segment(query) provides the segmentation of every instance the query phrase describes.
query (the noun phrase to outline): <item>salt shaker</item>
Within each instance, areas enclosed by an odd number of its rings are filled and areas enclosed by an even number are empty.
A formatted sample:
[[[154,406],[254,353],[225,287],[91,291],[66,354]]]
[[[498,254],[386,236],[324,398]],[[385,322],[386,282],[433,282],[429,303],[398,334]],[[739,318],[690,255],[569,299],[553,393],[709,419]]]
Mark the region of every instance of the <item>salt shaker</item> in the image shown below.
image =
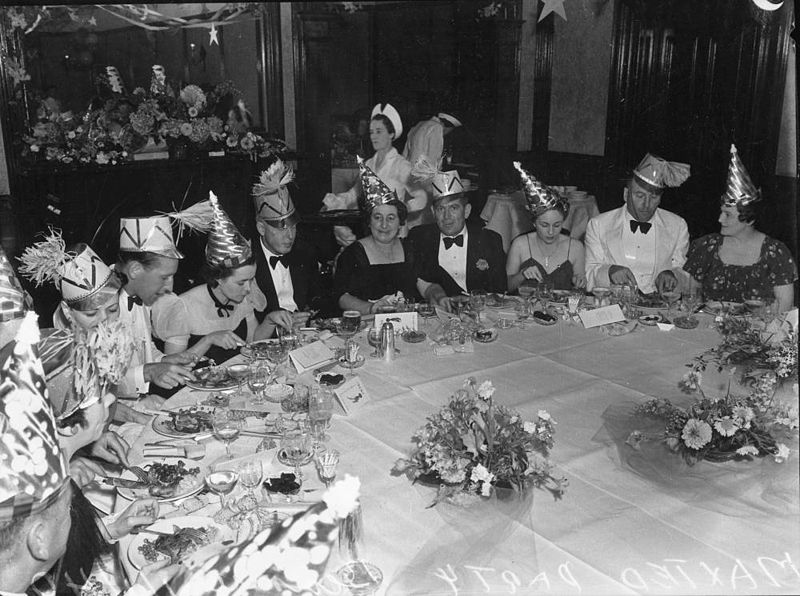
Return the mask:
[[[381,354],[385,362],[393,362],[395,357],[395,343],[394,328],[392,322],[387,321],[382,324],[380,335],[380,348]]]

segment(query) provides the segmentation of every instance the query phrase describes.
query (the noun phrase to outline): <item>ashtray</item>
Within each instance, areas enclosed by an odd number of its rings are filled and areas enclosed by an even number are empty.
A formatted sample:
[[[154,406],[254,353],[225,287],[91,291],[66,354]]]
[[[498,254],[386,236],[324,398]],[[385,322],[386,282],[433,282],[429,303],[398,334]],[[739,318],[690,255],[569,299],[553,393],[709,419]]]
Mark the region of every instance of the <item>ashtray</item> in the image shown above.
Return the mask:
[[[344,382],[345,378],[342,374],[326,373],[321,373],[316,376],[315,380],[321,385],[332,387],[337,387]]]
[[[300,489],[300,485],[296,480],[295,473],[287,473],[283,472],[279,477],[271,477],[264,481],[264,487],[270,492],[279,493],[289,495],[293,495],[298,493]]]
[[[494,341],[498,338],[498,333],[497,329],[493,328],[477,329],[473,335],[474,340],[480,343],[489,343]]]
[[[683,329],[693,329],[697,327],[700,321],[697,318],[685,316],[680,316],[673,319],[673,324],[677,327]]]
[[[423,341],[427,337],[425,332],[419,331],[408,330],[408,331],[403,332],[401,336],[404,341],[408,343],[419,343]]]
[[[654,326],[658,323],[664,321],[663,315],[657,313],[655,314],[648,314],[642,315],[638,317],[638,321],[642,324],[648,326]]]

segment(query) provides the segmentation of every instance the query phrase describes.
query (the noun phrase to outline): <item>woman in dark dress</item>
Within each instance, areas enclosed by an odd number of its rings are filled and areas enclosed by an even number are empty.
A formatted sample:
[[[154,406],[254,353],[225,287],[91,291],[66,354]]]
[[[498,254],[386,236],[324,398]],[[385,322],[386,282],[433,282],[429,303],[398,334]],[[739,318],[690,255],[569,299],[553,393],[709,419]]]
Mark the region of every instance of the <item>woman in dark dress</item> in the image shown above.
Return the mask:
[[[760,300],[767,304],[777,303],[778,312],[784,312],[792,308],[794,300],[794,283],[797,279],[797,268],[787,247],[781,242],[769,237],[755,228],[757,203],[761,200],[760,192],[755,188],[737,154],[736,149],[732,146],[726,193],[721,197],[720,234],[710,234],[695,240],[690,248],[684,269],[692,278],[694,285],[701,286],[706,300],[742,302],[753,299]]]
[[[554,190],[540,183],[521,168],[519,162],[514,162],[515,167],[519,170],[522,178],[528,209],[532,216],[535,229],[514,239],[509,248],[506,266],[509,291],[517,290],[520,286],[537,284],[541,282],[553,283],[553,289],[566,290],[574,288],[582,288],[586,285],[583,244],[561,233],[561,227],[565,218],[569,212],[569,203]]]
[[[407,217],[407,207],[363,162],[359,161],[365,196],[362,208],[366,213],[370,234],[347,247],[339,257],[334,285],[339,305],[343,310],[357,310],[363,314],[376,313],[381,306],[392,304],[401,294],[404,299],[416,298],[416,278],[410,265],[406,259],[406,249],[398,234]]]

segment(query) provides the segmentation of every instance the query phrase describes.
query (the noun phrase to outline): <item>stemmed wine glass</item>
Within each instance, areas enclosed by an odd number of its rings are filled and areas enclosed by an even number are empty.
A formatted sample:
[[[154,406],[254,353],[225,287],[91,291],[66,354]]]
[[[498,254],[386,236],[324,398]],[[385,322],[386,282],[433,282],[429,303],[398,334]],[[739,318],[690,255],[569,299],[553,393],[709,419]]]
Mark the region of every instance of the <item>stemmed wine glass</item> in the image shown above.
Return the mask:
[[[353,377],[353,368],[358,360],[358,353],[361,346],[351,337],[345,341],[344,356],[346,362],[349,368],[349,376]]]
[[[250,372],[250,368],[248,364],[241,363],[243,364],[235,364],[228,366],[228,372],[232,379],[236,381],[238,386],[237,397],[241,398],[243,396],[242,385],[244,380],[246,379]]]
[[[485,291],[476,290],[470,293],[470,305],[476,314],[476,322],[479,326],[481,322],[480,317],[481,313],[485,306],[486,302],[487,295]]]
[[[429,327],[428,326],[428,320],[434,316],[435,316],[435,307],[427,302],[423,302],[418,305],[418,313],[423,319],[425,328]]]
[[[670,323],[672,321],[672,311],[675,305],[681,297],[681,294],[678,288],[674,288],[672,289],[665,289],[660,292],[661,297],[667,304],[667,317]]]
[[[267,368],[259,361],[254,361],[250,368],[249,374],[247,378],[248,387],[253,395],[252,401],[255,405],[263,402],[264,397],[263,393],[267,386],[270,376]]]
[[[309,443],[309,437],[306,429],[302,427],[292,428],[285,428],[281,437],[281,443],[279,455],[279,460],[294,467],[294,472],[298,483],[302,483],[302,473],[301,466],[309,461],[311,455],[311,451]]]
[[[209,489],[220,497],[220,504],[223,509],[225,505],[224,496],[230,494],[235,487],[239,479],[239,475],[236,471],[230,470],[220,470],[206,475],[205,482]]]
[[[333,412],[333,397],[330,390],[320,386],[313,388],[309,397],[309,409],[308,418],[312,434],[314,437],[314,450],[318,450],[323,442],[329,440],[326,432],[331,420]]]
[[[233,441],[237,439],[240,434],[242,421],[229,417],[227,412],[216,412],[212,418],[212,427],[214,436],[219,440],[224,442],[226,450],[226,455],[227,459],[232,459],[232,455],[230,450],[230,446]]]
[[[251,460],[243,463],[238,470],[239,480],[243,486],[247,489],[247,494],[238,502],[248,509],[252,509],[257,505],[258,501],[253,490],[261,483],[263,476],[263,468],[260,460]]]
[[[523,298],[519,301],[515,307],[516,314],[520,322],[520,329],[525,331],[526,327],[525,321],[531,316],[531,304],[528,299]]]
[[[700,288],[690,288],[682,293],[682,302],[687,311],[687,319],[693,321],[695,320],[695,310],[701,301],[702,299],[702,292]]]

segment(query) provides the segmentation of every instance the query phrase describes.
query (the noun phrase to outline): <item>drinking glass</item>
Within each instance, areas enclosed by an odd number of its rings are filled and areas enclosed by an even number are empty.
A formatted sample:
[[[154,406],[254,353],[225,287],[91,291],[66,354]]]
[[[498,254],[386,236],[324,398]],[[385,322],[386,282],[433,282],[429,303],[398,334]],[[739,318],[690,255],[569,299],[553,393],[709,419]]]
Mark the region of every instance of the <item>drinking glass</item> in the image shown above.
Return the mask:
[[[255,495],[254,490],[261,483],[263,476],[263,468],[260,460],[251,460],[245,462],[239,467],[238,472],[239,480],[243,486],[247,489],[247,493],[239,502],[245,505],[247,509],[253,509],[257,504],[258,500]]]
[[[353,368],[358,360],[358,353],[360,349],[360,345],[353,338],[348,338],[345,342],[344,358],[349,368],[349,376],[353,377]]]
[[[340,328],[340,334],[349,337],[356,334],[360,328],[361,318],[361,312],[354,310],[345,310],[342,316]]]
[[[515,307],[518,319],[520,322],[520,329],[525,331],[526,327],[526,321],[531,315],[531,303],[526,299],[521,299]]]
[[[580,305],[583,298],[583,293],[579,291],[573,291],[568,295],[567,304],[568,312],[572,315],[578,314],[577,313]]]
[[[541,302],[542,306],[542,310],[546,310],[549,302],[553,299],[554,285],[552,282],[546,282],[544,281],[539,284],[538,288],[539,292],[539,298]]]
[[[470,293],[470,305],[476,314],[476,322],[479,326],[481,322],[480,316],[486,304],[487,293],[484,291],[477,290]]]
[[[687,311],[687,318],[691,320],[695,320],[695,310],[702,300],[702,293],[700,288],[690,288],[682,293],[682,303]]]
[[[469,302],[469,296],[453,296],[450,300],[453,312],[459,319]]]
[[[232,470],[222,470],[208,474],[205,479],[205,483],[209,489],[220,497],[220,504],[223,509],[225,506],[225,501],[224,497],[232,492],[238,482],[239,476],[237,472]]]
[[[314,445],[315,450],[319,448],[323,442],[329,439],[326,432],[331,420],[333,412],[333,396],[330,390],[321,386],[317,386],[312,388],[309,398],[309,409],[308,418],[312,434],[315,441]]]
[[[246,380],[250,372],[249,364],[234,364],[227,367],[227,370],[232,379],[236,381],[238,386],[237,395],[240,399],[243,395],[242,386],[244,380]]]
[[[267,359],[277,367],[282,363],[285,358],[287,353],[285,348],[285,344],[280,340],[276,342],[269,342],[267,350]]]
[[[434,306],[426,302],[418,304],[418,313],[423,319],[424,325],[427,330],[428,324],[428,320],[436,314]]]
[[[311,449],[308,432],[303,426],[293,428],[287,428],[282,432],[280,451],[281,459],[294,467],[295,476],[298,482],[302,484],[302,473],[301,466],[309,461],[311,454]]]
[[[672,311],[675,305],[681,297],[681,294],[678,288],[675,288],[671,290],[664,290],[660,292],[661,297],[667,304],[668,308],[667,313],[667,317],[670,322],[672,321]]]
[[[374,350],[370,357],[378,357],[378,348],[380,344],[380,330],[373,326],[368,330],[367,337],[367,341],[369,345],[373,347]]]
[[[242,421],[233,419],[229,417],[227,412],[217,412],[212,418],[212,427],[214,436],[219,440],[224,442],[226,450],[226,455],[228,459],[232,459],[230,448],[231,443],[238,438],[241,430],[241,425]]]
[[[264,397],[263,393],[267,386],[270,375],[268,369],[260,361],[255,361],[251,366],[247,381],[248,387],[253,395],[252,402],[255,404],[263,403]]]
[[[339,580],[349,591],[352,596],[370,596],[375,593],[380,586],[383,580],[383,575],[380,569],[374,565],[365,561],[358,560],[348,563],[337,570],[336,575]]]
[[[328,488],[336,476],[336,470],[339,460],[340,453],[334,449],[326,449],[318,452],[315,459],[319,475]]]
[[[618,284],[612,283],[609,287],[611,294],[613,302],[619,304],[622,302],[623,284]]]

